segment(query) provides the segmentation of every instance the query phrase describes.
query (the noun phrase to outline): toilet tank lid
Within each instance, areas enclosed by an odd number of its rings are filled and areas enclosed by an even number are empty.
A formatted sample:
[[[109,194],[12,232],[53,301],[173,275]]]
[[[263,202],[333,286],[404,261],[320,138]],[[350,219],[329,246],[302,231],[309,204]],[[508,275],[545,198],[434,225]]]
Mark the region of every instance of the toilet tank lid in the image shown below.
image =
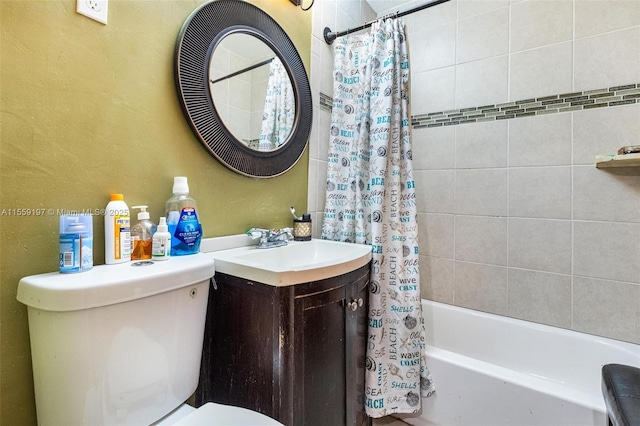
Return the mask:
[[[94,308],[124,302],[174,290],[208,280],[214,275],[214,259],[209,255],[201,253],[193,255],[174,257],[164,261],[147,262],[142,266],[136,266],[139,262],[130,262],[112,265],[97,265],[87,272],[66,274],[60,273],[49,273],[24,277],[19,281],[17,299],[24,304],[38,309],[50,311],[70,311]]]

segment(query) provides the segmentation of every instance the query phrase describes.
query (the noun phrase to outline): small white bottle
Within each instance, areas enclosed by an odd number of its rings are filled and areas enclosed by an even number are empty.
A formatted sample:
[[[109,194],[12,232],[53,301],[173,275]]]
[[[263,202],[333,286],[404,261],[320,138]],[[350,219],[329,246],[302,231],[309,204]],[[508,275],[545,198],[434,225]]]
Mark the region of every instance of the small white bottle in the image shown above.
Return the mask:
[[[105,264],[114,264],[131,261],[130,219],[130,214],[128,206],[123,200],[123,194],[110,194],[110,201],[106,207],[105,212]]]
[[[161,260],[167,260],[170,258],[171,244],[171,235],[168,231],[168,227],[166,223],[166,217],[160,217],[160,221],[157,227],[157,231],[153,234],[152,249],[152,259],[160,261]]]

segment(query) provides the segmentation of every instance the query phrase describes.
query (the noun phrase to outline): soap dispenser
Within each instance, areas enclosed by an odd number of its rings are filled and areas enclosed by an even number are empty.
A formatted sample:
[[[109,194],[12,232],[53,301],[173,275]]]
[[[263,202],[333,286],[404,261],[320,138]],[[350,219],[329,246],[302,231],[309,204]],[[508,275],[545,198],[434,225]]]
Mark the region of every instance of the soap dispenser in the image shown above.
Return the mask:
[[[132,209],[141,209],[137,216],[138,221],[131,229],[131,239],[132,243],[131,260],[147,260],[152,258],[152,241],[153,235],[156,231],[156,225],[149,219],[151,215],[145,210],[149,207],[145,205],[133,206]]]

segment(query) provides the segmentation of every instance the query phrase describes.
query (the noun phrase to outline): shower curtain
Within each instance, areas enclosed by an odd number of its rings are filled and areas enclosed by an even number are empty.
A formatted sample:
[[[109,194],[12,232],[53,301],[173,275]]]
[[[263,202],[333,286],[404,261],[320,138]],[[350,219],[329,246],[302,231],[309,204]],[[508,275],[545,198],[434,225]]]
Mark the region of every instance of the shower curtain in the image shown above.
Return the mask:
[[[372,25],[370,34],[341,37],[334,42],[334,92],[328,160],[326,196],[322,238],[371,245],[373,254],[370,288],[368,345],[366,363],[366,387],[365,404],[368,416],[379,417],[395,413],[413,413],[420,409],[422,396],[429,396],[434,390],[424,356],[425,337],[420,304],[417,214],[412,164],[409,104],[409,63],[402,19],[388,19]]]
[[[272,150],[277,148],[286,141],[292,129],[294,117],[294,109],[295,99],[292,87],[286,70],[278,57],[274,57],[270,64],[270,70],[262,121],[261,132],[259,140],[258,149],[262,151]]]

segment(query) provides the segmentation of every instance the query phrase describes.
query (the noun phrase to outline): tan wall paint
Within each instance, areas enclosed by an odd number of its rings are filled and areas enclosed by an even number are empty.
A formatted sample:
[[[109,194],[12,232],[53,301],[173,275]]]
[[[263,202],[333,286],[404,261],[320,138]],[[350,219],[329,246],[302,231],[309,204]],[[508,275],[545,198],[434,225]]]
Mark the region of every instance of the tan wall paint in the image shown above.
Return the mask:
[[[251,226],[286,226],[290,224],[289,205],[295,205],[300,212],[306,208],[308,153],[285,175],[271,179],[252,179],[233,173],[221,165],[202,148],[187,124],[177,99],[173,74],[174,46],[179,29],[190,12],[204,2],[195,0],[110,0],[108,22],[105,26],[75,13],[75,0],[18,1],[2,0],[0,4],[1,55],[0,60],[1,131],[0,150],[0,209],[98,209],[106,206],[110,192],[122,192],[128,205],[148,204],[154,222],[163,213],[165,200],[170,196],[173,175],[188,175],[192,196],[197,200],[205,237],[241,233]],[[57,270],[58,216],[46,214],[40,217],[0,216],[0,401],[0,422],[6,425],[36,424],[26,308],[15,300],[18,280],[24,276]],[[271,14],[295,42],[308,71],[310,62],[311,12],[304,13],[286,0],[252,0],[254,4]],[[94,217],[94,264],[104,263],[103,217]]]

